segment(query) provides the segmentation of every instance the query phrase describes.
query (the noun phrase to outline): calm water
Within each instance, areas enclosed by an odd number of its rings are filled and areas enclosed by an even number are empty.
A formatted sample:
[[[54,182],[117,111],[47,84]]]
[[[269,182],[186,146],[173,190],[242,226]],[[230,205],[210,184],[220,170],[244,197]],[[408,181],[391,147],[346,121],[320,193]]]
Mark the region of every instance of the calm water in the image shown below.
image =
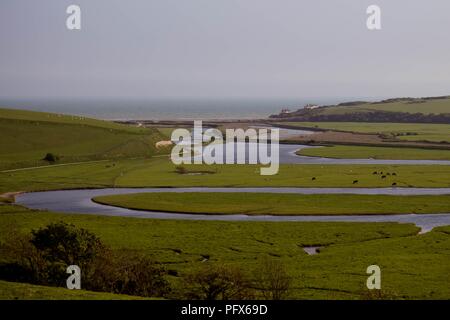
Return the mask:
[[[309,100],[303,99],[225,99],[220,100],[194,99],[139,100],[122,99],[106,100],[95,99],[87,100],[72,99],[64,100],[42,100],[3,100],[0,103],[2,107],[14,108],[48,112],[72,114],[104,119],[140,120],[149,119],[161,120],[224,119],[256,119],[266,118],[270,115],[279,113],[282,108],[298,109],[309,103],[322,104],[336,103],[337,99],[313,99]]]
[[[273,188],[269,187],[261,188],[210,188],[199,187],[191,188],[113,188],[90,190],[68,190],[28,193],[22,194],[16,197],[16,202],[29,208],[54,211],[54,212],[92,214],[97,215],[133,217],[140,218],[163,219],[212,220],[237,221],[319,221],[352,222],[389,222],[412,223],[420,227],[422,232],[426,232],[437,226],[450,225],[450,213],[434,214],[373,215],[360,215],[348,216],[344,215],[322,216],[271,216],[267,215],[251,216],[242,214],[236,215],[215,215],[193,214],[183,214],[163,212],[152,212],[127,209],[98,204],[93,202],[91,198],[102,195],[125,194],[144,192],[252,192],[310,194],[365,194],[412,195],[427,195],[450,194],[450,188]]]

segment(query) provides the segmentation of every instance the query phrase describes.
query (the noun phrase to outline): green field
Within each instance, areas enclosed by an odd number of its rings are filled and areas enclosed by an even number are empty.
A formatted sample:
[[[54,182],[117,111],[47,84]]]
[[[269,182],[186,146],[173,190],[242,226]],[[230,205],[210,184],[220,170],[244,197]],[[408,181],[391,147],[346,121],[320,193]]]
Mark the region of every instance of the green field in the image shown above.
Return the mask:
[[[94,198],[96,202],[119,207],[143,210],[174,212],[184,213],[217,214],[274,215],[341,215],[364,214],[402,214],[445,213],[450,212],[450,195],[428,196],[401,196],[379,195],[357,195],[347,194],[337,195],[331,194],[315,195],[257,193],[138,193],[134,194],[103,196]]]
[[[386,103],[369,103],[352,106],[341,106],[331,107],[324,110],[324,114],[348,113],[359,112],[382,111],[401,112],[412,113],[433,114],[450,113],[450,98],[437,99],[406,101],[398,101]]]
[[[0,280],[0,300],[119,300],[142,299],[144,298],[131,296],[89,291],[83,290],[69,290],[65,288],[59,288],[21,283],[9,282]]]
[[[394,182],[400,187],[450,187],[450,166],[432,165],[281,165],[278,174],[273,176],[260,176],[258,165],[228,165],[218,166],[196,165],[185,166],[188,170],[197,171],[207,170],[216,172],[212,174],[198,175],[180,174],[175,172],[175,166],[165,157],[160,158],[110,161],[97,163],[88,163],[55,167],[49,167],[9,172],[0,172],[0,193],[15,191],[33,191],[82,188],[123,187],[179,187],[183,186],[240,187],[290,187],[390,187]],[[380,175],[373,175],[374,171],[388,173],[395,173],[397,176],[388,176],[383,180]],[[353,184],[354,180],[359,180],[358,184]]]
[[[445,99],[441,99],[431,100],[420,102],[397,102],[387,103],[373,104],[350,107],[345,107],[350,111],[358,110],[359,109],[384,111],[401,112],[416,113],[431,114],[450,113],[450,97]]]
[[[284,264],[293,281],[289,299],[353,299],[368,298],[365,287],[367,265],[378,264],[382,269],[382,297],[401,299],[448,299],[450,295],[450,227],[441,227],[425,234],[418,234],[419,229],[411,224],[383,223],[253,222],[160,220],[59,213],[31,210],[7,203],[10,199],[0,198],[0,263],[9,261],[1,247],[16,233],[24,234],[53,222],[64,221],[92,231],[113,249],[139,252],[160,261],[170,272],[169,280],[175,291],[179,288],[185,275],[208,264],[237,266],[250,276],[257,274],[264,258],[276,259]],[[180,187],[184,186],[243,187],[390,187],[395,184],[399,187],[450,187],[450,166],[423,165],[282,165],[276,176],[261,176],[257,165],[224,165],[220,166],[186,165],[183,174],[177,173],[165,150],[155,151],[154,143],[167,138],[168,130],[148,129],[81,117],[13,110],[0,109],[0,192],[113,187]],[[138,205],[170,207],[175,211],[206,212],[213,208],[213,200],[220,203],[219,213],[237,213],[260,214],[264,212],[290,214],[295,212],[322,213],[326,209],[348,214],[364,208],[373,213],[395,209],[399,212],[440,212],[449,209],[448,196],[421,197],[399,197],[377,196],[376,201],[371,196],[315,196],[239,194],[196,195],[192,194],[154,194],[150,200],[146,195],[137,195]],[[0,281],[0,299],[126,299],[130,297],[46,287]],[[50,151],[61,159],[53,165],[41,160]],[[310,256],[302,249],[306,246],[322,246],[319,254]],[[429,131],[441,137],[444,131]]]
[[[397,139],[408,141],[450,142],[450,125],[444,124],[393,123],[369,123],[347,122],[284,122],[283,125],[306,128],[317,128],[322,129],[362,133],[379,134],[391,138],[395,137]]]
[[[254,222],[196,221],[141,219],[84,215],[70,215],[31,211],[17,206],[0,205],[0,243],[6,241],[11,232],[25,233],[53,222],[64,221],[89,230],[98,235],[103,242],[115,249],[137,250],[153,257],[178,276],[170,276],[169,280],[176,289],[185,274],[202,266],[206,263],[236,265],[251,275],[257,272],[260,261],[268,256],[284,263],[293,282],[289,297],[296,299],[358,299],[365,296],[366,267],[377,263],[382,269],[382,285],[385,298],[438,299],[448,299],[450,292],[448,284],[450,280],[450,227],[443,227],[422,235],[417,235],[418,228],[410,224],[382,223]],[[319,254],[310,257],[304,251],[303,246],[323,246]]]
[[[61,124],[69,124],[74,125],[96,127],[115,130],[126,131],[132,133],[145,133],[147,129],[139,127],[120,124],[111,121],[89,118],[82,116],[71,115],[51,113],[30,111],[27,110],[15,109],[0,108],[0,118],[3,119],[13,120],[32,121],[41,123],[45,122]]]
[[[59,156],[59,163],[101,160],[115,158],[147,157],[157,153],[155,143],[164,137],[155,129],[140,128],[122,125],[104,121],[72,116],[59,116],[54,114],[38,113],[34,112],[0,109],[0,134],[2,138],[0,142],[0,170],[48,165],[52,163],[42,160],[48,152]]]
[[[343,159],[377,159],[400,160],[450,160],[450,150],[437,150],[414,148],[382,147],[351,146],[343,145],[336,145],[338,146],[333,146],[313,148],[306,148],[297,152],[297,154],[307,156],[332,158]]]

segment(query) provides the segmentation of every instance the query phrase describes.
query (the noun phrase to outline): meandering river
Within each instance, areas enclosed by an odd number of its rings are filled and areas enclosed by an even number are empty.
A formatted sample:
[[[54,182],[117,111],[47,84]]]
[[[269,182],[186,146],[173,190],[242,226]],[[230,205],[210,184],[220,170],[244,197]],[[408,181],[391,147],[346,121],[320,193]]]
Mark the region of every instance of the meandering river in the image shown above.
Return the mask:
[[[384,222],[412,223],[421,228],[424,233],[437,226],[450,225],[450,213],[434,214],[371,215],[298,216],[283,216],[261,215],[257,216],[239,215],[209,215],[143,211],[120,208],[96,203],[90,199],[103,195],[126,194],[144,192],[252,192],[279,193],[314,194],[357,194],[380,195],[437,195],[450,194],[450,188],[273,188],[269,187],[261,188],[211,188],[199,187],[197,188],[112,188],[89,190],[67,190],[29,193],[21,194],[16,197],[16,202],[29,208],[65,213],[84,214],[160,219],[218,220],[231,221],[307,221]],[[285,164],[390,164],[413,165],[450,165],[450,161],[432,160],[390,160],[368,159],[337,159],[301,156],[294,154],[297,150],[311,147],[302,145],[280,145],[280,163]],[[290,130],[287,134],[306,134],[309,132],[298,130]]]
[[[415,224],[422,229],[422,232],[426,232],[437,226],[450,225],[450,213],[434,214],[373,215],[334,216],[279,216],[263,215],[259,216],[237,215],[220,215],[186,214],[162,212],[154,212],[126,209],[95,203],[90,199],[103,195],[126,194],[142,192],[253,192],[280,193],[313,194],[368,194],[415,195],[433,195],[450,194],[450,188],[211,188],[199,187],[197,188],[112,188],[88,190],[67,190],[27,193],[16,196],[16,202],[29,208],[54,211],[64,213],[72,213],[157,219],[219,220],[230,221],[335,221],[358,222],[388,222],[411,223]]]

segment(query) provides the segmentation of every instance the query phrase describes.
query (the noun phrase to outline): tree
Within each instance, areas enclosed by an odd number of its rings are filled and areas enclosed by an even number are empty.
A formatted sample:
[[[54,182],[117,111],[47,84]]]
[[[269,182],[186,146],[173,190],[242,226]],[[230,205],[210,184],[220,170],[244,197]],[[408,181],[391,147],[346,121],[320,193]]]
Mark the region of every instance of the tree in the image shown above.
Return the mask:
[[[286,297],[288,293],[291,281],[291,279],[287,273],[284,266],[280,261],[273,259],[264,259],[264,260],[260,268],[256,273],[254,284],[255,288],[260,291],[265,299],[276,300],[280,300]]]
[[[97,291],[104,291],[122,294],[142,296],[148,297],[163,296],[167,295],[171,291],[169,284],[165,278],[166,272],[163,266],[148,257],[142,255],[125,252],[108,252],[108,254],[95,260],[94,271],[88,276],[86,289]]]
[[[239,269],[235,267],[225,266],[214,266],[208,264],[208,265],[188,275],[184,279],[184,298],[188,299],[209,300],[240,300],[253,298],[253,293],[250,287],[250,283]]]
[[[12,281],[28,282],[45,285],[65,286],[67,277],[66,269],[70,265],[77,265],[81,270],[81,285],[83,289],[149,297],[154,296],[164,296],[170,292],[170,287],[165,278],[166,272],[162,265],[142,254],[122,251],[114,251],[103,245],[99,238],[89,231],[63,222],[49,224],[45,227],[25,235],[19,234],[15,228],[7,235],[8,242],[4,244],[0,243],[0,249],[11,262],[0,264],[0,278]]]
[[[84,229],[75,227],[74,225],[62,222],[50,224],[47,226],[38,230],[33,230],[30,242],[38,251],[47,264],[48,274],[48,283],[59,285],[63,284],[67,276],[66,271],[67,266],[72,265],[78,265],[84,272],[88,272],[90,266],[96,257],[100,255],[105,249],[100,240],[96,235]]]

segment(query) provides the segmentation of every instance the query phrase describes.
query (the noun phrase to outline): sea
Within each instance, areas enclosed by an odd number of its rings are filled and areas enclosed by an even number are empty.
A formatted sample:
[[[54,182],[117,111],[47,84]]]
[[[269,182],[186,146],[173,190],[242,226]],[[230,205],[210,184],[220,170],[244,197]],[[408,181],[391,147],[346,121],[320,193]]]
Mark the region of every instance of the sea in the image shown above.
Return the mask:
[[[319,105],[332,104],[342,101],[342,99],[306,99],[302,98],[276,99],[196,99],[189,98],[185,99],[148,99],[144,100],[130,99],[81,99],[77,98],[71,99],[49,99],[38,98],[34,99],[0,99],[0,108],[11,108],[85,116],[108,120],[197,120],[264,119],[273,114],[277,114],[283,109],[296,110],[302,108],[307,104],[315,104]]]

